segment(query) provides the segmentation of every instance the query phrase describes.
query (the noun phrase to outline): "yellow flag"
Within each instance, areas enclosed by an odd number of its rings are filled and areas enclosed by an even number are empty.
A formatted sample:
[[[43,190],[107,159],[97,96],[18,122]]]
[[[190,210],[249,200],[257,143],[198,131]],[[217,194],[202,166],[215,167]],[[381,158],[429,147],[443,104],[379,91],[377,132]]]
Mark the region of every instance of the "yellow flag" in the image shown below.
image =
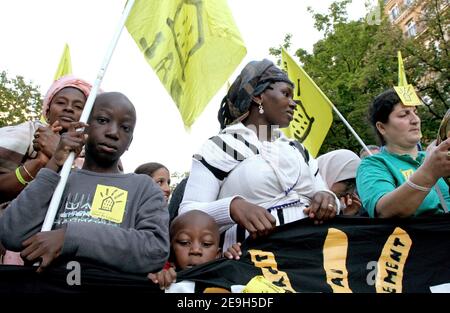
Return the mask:
[[[302,143],[314,157],[316,157],[333,121],[332,109],[332,105],[330,101],[304,70],[293,59],[283,48],[282,51],[282,61],[284,70],[286,70],[291,81],[295,83],[294,98],[298,103],[294,113],[294,118],[288,128],[284,129],[285,134],[290,138],[296,139]]]
[[[422,102],[417,95],[414,88],[410,83],[409,85],[403,86],[395,86],[394,88],[402,103],[406,106],[416,106],[424,104]]]
[[[400,51],[398,51],[398,86],[404,86],[408,85],[408,84],[405,72],[404,67],[402,56]]]
[[[178,107],[185,125],[189,128],[201,113],[214,95],[223,85],[246,54],[246,49],[225,0],[185,0],[169,1],[137,0],[126,23],[127,29],[143,53],[147,61],[152,67]]]
[[[69,47],[67,43],[66,42],[63,53],[61,57],[60,62],[54,77],[54,81],[61,77],[70,74],[72,74],[72,69],[70,53]]]
[[[398,86],[394,87],[395,90],[404,105],[409,106],[417,106],[423,104],[417,95],[414,88],[411,84],[408,84],[405,72],[402,56],[400,51],[398,51]]]

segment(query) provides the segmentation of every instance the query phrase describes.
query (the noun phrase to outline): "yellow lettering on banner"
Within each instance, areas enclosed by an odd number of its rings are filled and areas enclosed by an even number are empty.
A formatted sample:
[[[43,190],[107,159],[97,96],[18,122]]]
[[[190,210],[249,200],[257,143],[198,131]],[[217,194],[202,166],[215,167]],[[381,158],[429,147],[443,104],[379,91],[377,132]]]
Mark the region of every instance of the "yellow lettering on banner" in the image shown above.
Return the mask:
[[[378,293],[402,293],[402,284],[404,267],[410,250],[412,245],[412,241],[409,235],[401,227],[396,227],[393,233],[389,237],[384,246],[380,257],[378,261],[378,269],[375,286]]]
[[[123,219],[124,214],[127,201],[128,192],[125,190],[116,187],[103,185],[98,184],[96,190],[95,194],[94,196],[90,213],[91,216],[111,221],[117,223],[121,223]]]
[[[326,273],[327,281],[335,293],[352,293],[352,291],[349,287],[348,280],[348,272],[346,267],[346,263],[348,247],[348,242],[347,235],[343,232],[334,228],[329,228],[323,249],[324,263],[324,269]]]
[[[264,277],[260,275],[259,275],[252,278],[242,291],[242,293],[286,293],[286,290],[273,284]]]
[[[255,266],[261,268],[263,276],[270,282],[276,286],[280,287],[289,292],[295,292],[291,285],[289,278],[286,272],[280,271],[278,270],[277,265],[274,254],[270,252],[259,250],[249,250],[248,252],[250,253],[251,259]]]

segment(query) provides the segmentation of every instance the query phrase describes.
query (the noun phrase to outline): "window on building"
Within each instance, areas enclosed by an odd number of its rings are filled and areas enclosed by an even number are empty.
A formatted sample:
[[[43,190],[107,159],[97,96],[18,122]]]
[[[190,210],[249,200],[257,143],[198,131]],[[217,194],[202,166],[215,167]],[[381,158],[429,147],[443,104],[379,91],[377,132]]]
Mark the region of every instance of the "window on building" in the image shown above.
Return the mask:
[[[417,35],[417,31],[416,24],[412,19],[406,24],[406,32],[408,37],[415,37]]]
[[[390,11],[390,17],[391,21],[395,21],[398,17],[400,15],[400,11],[398,6],[396,4]]]

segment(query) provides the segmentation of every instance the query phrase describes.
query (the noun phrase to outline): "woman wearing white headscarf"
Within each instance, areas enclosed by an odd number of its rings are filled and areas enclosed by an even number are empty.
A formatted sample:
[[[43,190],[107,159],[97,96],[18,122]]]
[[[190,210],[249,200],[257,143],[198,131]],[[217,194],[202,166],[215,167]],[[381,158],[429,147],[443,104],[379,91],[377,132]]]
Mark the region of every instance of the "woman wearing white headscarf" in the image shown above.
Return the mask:
[[[326,183],[329,189],[334,192],[341,202],[341,208],[344,215],[354,215],[358,213],[361,207],[361,202],[355,191],[357,169],[361,161],[359,157],[356,154],[349,150],[342,149],[327,153],[317,158],[320,174]]]

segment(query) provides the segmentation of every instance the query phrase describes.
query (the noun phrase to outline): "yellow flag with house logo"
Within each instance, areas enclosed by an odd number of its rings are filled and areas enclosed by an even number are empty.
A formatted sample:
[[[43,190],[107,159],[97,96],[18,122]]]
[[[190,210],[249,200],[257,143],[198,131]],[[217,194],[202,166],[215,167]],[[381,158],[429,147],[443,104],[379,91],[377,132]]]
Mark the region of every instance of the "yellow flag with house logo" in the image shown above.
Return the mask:
[[[400,98],[403,104],[407,106],[417,106],[423,104],[417,95],[414,88],[411,84],[408,84],[404,67],[402,56],[400,51],[398,51],[398,86],[393,87]]]
[[[72,74],[72,69],[70,52],[68,44],[66,42],[63,53],[60,60],[57,70],[54,76],[54,80],[56,80],[63,76],[70,74]]]
[[[137,0],[126,22],[126,27],[149,63],[176,104],[186,127],[190,127],[202,112],[211,99],[226,81],[246,54],[246,49],[238,29],[235,24],[226,0],[177,0],[167,1]]]
[[[407,86],[408,84],[405,71],[403,62],[402,55],[400,51],[398,51],[398,86]]]
[[[283,130],[288,137],[297,140],[303,144],[314,157],[316,157],[333,121],[332,108],[331,102],[303,69],[302,67],[297,64],[284,48],[282,51],[282,60],[283,68],[288,74],[289,79],[295,84],[294,96],[294,100],[296,100],[297,104],[294,114],[294,118],[287,129]]]

